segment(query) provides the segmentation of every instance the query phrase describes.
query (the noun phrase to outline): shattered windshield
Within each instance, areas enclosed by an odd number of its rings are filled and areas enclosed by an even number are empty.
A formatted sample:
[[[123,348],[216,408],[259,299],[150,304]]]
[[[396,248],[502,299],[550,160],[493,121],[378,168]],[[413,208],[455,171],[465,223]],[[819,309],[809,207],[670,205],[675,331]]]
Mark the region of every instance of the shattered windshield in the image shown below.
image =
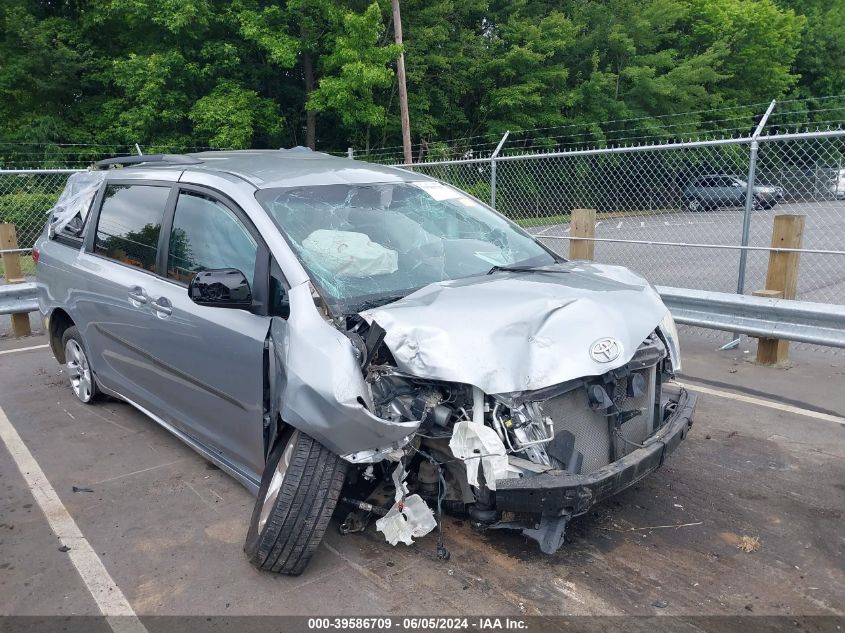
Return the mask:
[[[523,231],[482,204],[456,189],[433,181],[383,184],[333,185],[259,190],[256,196],[288,240],[302,263],[327,300],[347,314],[395,300],[431,283],[487,273],[494,266],[537,266],[555,263],[555,258]]]

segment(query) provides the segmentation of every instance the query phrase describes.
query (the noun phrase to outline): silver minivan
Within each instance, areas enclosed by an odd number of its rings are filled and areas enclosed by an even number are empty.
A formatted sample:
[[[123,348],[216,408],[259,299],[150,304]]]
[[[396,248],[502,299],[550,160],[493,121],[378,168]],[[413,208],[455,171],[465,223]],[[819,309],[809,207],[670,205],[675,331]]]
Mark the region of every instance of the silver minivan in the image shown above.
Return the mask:
[[[390,544],[411,543],[437,526],[442,510],[464,514],[479,528],[512,528],[537,541],[545,553],[559,549],[567,522],[658,468],[691,429],[695,398],[672,380],[680,365],[678,336],[671,316],[649,283],[624,268],[566,260],[478,200],[446,184],[409,171],[296,149],[118,157],[72,176],[35,248],[40,307],[52,348],[80,402],[93,404],[100,393],[130,403],[258,495],[244,548],[258,568],[299,575],[320,543],[335,506],[346,508],[339,525],[344,533],[366,529],[371,519]]]

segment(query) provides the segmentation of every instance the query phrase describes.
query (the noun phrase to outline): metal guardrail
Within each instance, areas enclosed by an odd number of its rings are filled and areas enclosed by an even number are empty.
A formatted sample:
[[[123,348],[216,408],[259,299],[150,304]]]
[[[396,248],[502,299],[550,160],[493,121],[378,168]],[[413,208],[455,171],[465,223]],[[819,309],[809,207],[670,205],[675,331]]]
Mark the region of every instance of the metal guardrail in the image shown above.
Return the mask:
[[[819,345],[845,348],[845,306],[686,289],[662,286],[656,286],[657,290],[677,323],[744,334],[756,337],[788,340]]]
[[[36,284],[32,282],[9,284],[0,286],[0,314],[14,314],[34,312],[38,310],[37,293]]]
[[[662,286],[656,286],[657,290],[677,323],[744,334],[755,337],[782,339],[826,346],[845,348],[845,306],[741,295]],[[38,310],[36,284],[31,282],[0,286],[0,314],[28,313]]]

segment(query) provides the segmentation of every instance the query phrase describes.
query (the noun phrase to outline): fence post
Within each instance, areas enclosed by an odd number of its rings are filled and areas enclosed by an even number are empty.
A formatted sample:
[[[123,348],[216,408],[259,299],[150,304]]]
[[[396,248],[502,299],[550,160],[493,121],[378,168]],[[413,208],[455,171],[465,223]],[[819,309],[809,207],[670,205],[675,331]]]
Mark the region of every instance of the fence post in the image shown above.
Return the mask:
[[[492,208],[496,209],[496,185],[497,187],[496,178],[497,174],[496,173],[496,159],[494,156],[491,160],[491,185],[490,204]]]
[[[20,283],[25,281],[21,268],[19,252],[15,252],[18,247],[15,225],[3,223],[0,227],[0,247],[6,280],[8,284]],[[29,336],[31,331],[28,313],[10,314],[12,334],[16,337]]]
[[[738,270],[737,289],[737,294],[744,294],[745,275],[747,263],[747,247],[749,243],[751,218],[754,200],[754,187],[756,176],[756,168],[759,144],[757,140],[763,129],[776,104],[773,99],[751,137],[749,169],[742,230],[740,258]]]
[[[354,148],[352,147],[348,147],[347,152],[347,157],[350,159],[354,159]]]
[[[594,250],[595,242],[591,239],[574,239],[577,238],[595,238],[596,209],[573,209],[571,220],[571,229],[570,233],[573,238],[569,240],[569,259],[574,260],[592,260],[594,257]]]
[[[497,146],[491,155],[490,159],[491,163],[491,187],[490,204],[492,208],[496,209],[496,194],[497,184],[496,180],[497,174],[496,170],[497,166],[496,160],[510,132],[507,129]]]
[[[794,299],[796,295],[798,278],[800,253],[792,251],[786,252],[770,251],[765,290],[754,292],[755,295],[773,298]],[[800,215],[783,214],[775,216],[774,220],[771,244],[772,248],[780,248],[801,249],[806,216]],[[758,341],[757,362],[768,365],[781,364],[788,360],[789,342],[785,340],[761,338]]]

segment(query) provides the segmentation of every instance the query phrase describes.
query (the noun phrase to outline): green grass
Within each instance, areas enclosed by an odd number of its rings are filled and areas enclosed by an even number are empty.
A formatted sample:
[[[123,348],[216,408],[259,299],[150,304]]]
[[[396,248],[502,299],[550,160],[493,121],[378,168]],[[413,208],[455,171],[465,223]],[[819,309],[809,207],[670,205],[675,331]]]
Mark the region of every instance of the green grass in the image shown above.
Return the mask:
[[[33,276],[35,273],[35,265],[30,254],[20,254],[20,263],[22,272],[25,277]],[[5,277],[5,267],[1,257],[0,260],[0,276]]]
[[[524,228],[549,225],[555,225],[570,222],[571,218],[571,213],[563,213],[561,214],[557,214],[545,216],[513,219],[513,221],[520,226]]]

